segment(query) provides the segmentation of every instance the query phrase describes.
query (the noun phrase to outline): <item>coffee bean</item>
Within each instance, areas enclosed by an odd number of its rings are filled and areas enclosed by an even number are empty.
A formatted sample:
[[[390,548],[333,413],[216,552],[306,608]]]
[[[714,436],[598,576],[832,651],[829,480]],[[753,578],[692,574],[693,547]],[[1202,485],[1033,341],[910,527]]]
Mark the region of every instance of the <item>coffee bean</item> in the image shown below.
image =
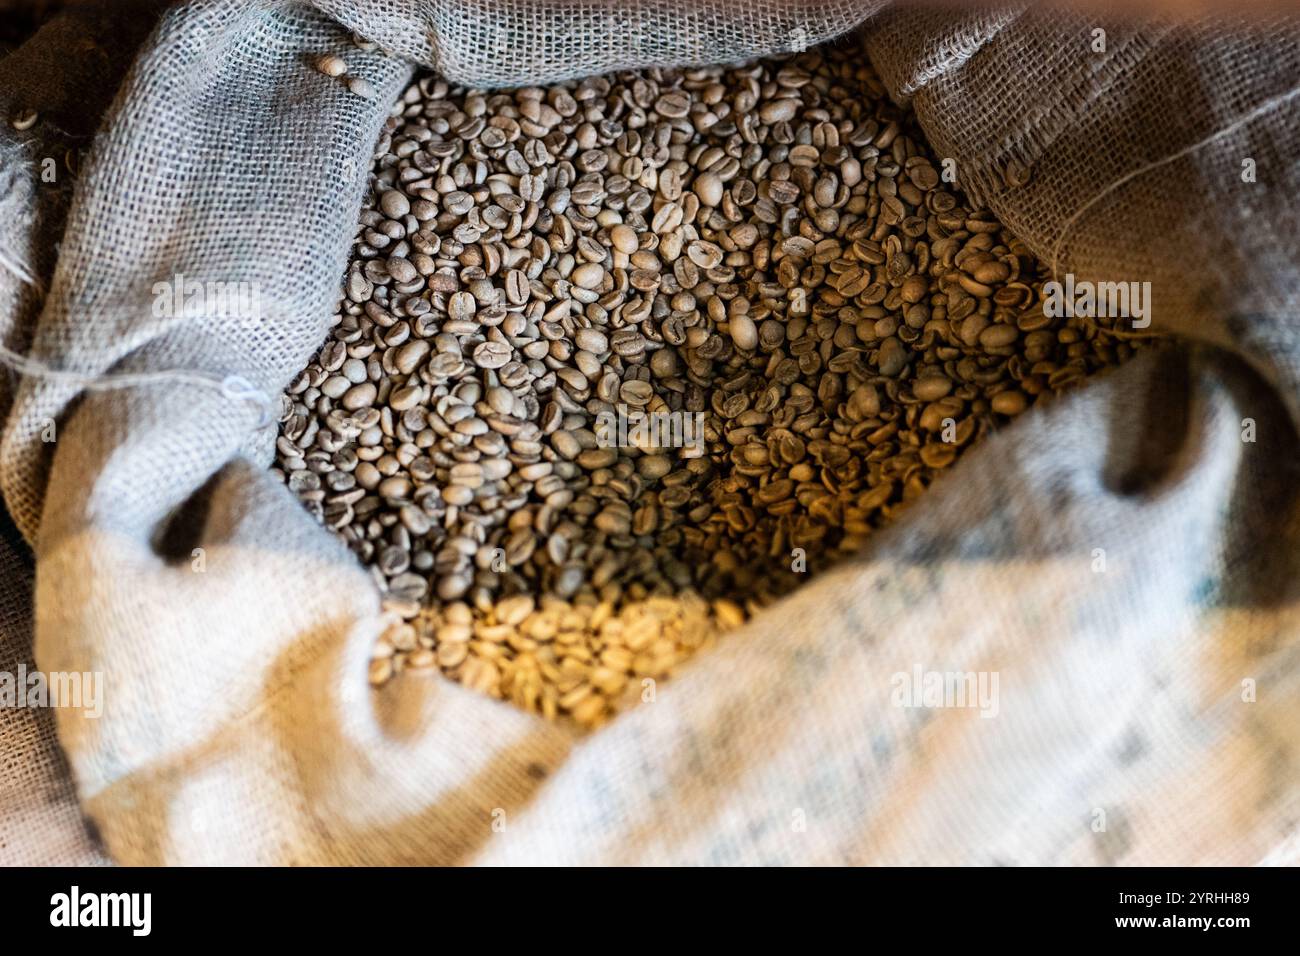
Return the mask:
[[[341,404],[343,408],[353,411],[370,406],[375,401],[377,390],[374,384],[367,382],[352,386],[344,393],[341,399]]]
[[[899,375],[906,366],[908,359],[907,351],[899,339],[891,335],[881,343],[878,353],[877,364],[881,375],[892,377]]]
[[[767,102],[760,108],[759,118],[762,123],[769,125],[792,120],[798,112],[800,105],[798,100],[791,98],[782,98]]]
[[[952,382],[945,376],[934,374],[928,374],[917,380],[913,386],[913,393],[918,400],[925,402],[930,402],[938,399],[948,394],[952,387]]]
[[[619,395],[621,399],[629,405],[644,406],[650,403],[654,396],[654,391],[650,383],[637,380],[627,380],[620,386]]]
[[[594,448],[581,452],[577,457],[577,463],[583,468],[592,470],[610,467],[615,463],[618,457],[617,451],[612,448]]]
[[[695,178],[692,187],[702,206],[715,207],[722,202],[724,187],[722,181],[717,175],[710,173],[703,173]]]
[[[389,274],[394,280],[400,283],[411,282],[417,278],[418,273],[414,266],[406,259],[394,257],[387,260],[386,267]]]
[[[373,100],[377,98],[378,93],[374,86],[367,80],[358,76],[348,76],[346,79],[346,85],[349,91],[360,98],[368,100]]]
[[[759,341],[758,330],[753,321],[748,314],[741,313],[730,318],[729,325],[730,334],[737,349],[751,351],[757,347]]]
[[[397,349],[394,359],[394,365],[400,374],[411,374],[428,357],[431,347],[427,340],[421,339],[414,339]]]
[[[316,59],[316,68],[322,73],[330,77],[337,77],[341,76],[347,72],[347,65],[343,58],[334,54],[325,54]]]
[[[635,231],[625,224],[618,224],[611,229],[610,236],[611,244],[620,252],[630,255],[638,250],[639,242]]]
[[[1025,395],[1016,389],[996,393],[991,400],[991,406],[993,411],[999,414],[1010,416],[1018,415],[1025,410],[1027,403]]]
[[[527,302],[530,294],[529,284],[526,276],[521,270],[515,269],[508,272],[506,283],[506,297],[513,305],[522,305]]]
[[[610,341],[611,347],[615,353],[624,358],[637,358],[645,352],[645,338],[634,330],[621,329],[614,333]]]
[[[654,110],[662,116],[669,118],[678,118],[685,117],[690,111],[691,97],[685,92],[675,91],[662,95],[654,104]]]
[[[411,204],[407,196],[400,189],[389,189],[380,194],[379,205],[385,215],[391,219],[400,219],[408,214],[411,210]]]
[[[390,396],[388,402],[389,407],[398,411],[403,411],[413,408],[420,402],[424,389],[418,385],[408,385],[394,391]]]
[[[605,271],[600,265],[593,263],[586,263],[574,269],[571,278],[574,284],[585,289],[597,289],[605,279]]]
[[[487,341],[478,345],[474,350],[473,357],[475,364],[481,368],[488,369],[498,369],[510,362],[511,350],[508,345],[494,341]]]

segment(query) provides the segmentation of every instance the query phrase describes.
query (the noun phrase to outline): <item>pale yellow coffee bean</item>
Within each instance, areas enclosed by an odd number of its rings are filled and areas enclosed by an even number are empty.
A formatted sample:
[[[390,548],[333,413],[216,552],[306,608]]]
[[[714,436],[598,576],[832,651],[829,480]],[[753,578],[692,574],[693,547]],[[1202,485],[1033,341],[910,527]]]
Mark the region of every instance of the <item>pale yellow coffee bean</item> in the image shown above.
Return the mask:
[[[581,288],[588,289],[595,289],[599,287],[605,278],[605,271],[600,265],[593,263],[586,263],[575,268],[570,278],[573,283]]]
[[[335,54],[324,54],[316,59],[316,67],[318,71],[330,77],[339,77],[347,72],[347,64],[343,58]]]
[[[693,189],[701,204],[705,206],[714,207],[720,204],[722,200],[724,188],[722,181],[717,175],[710,173],[703,173],[694,180]]]
[[[725,629],[733,629],[743,624],[745,620],[745,614],[742,608],[734,602],[723,599],[713,601],[713,611],[720,625]]]
[[[731,317],[729,321],[729,331],[736,348],[750,352],[758,346],[758,328],[748,314],[741,313]]]
[[[613,245],[619,252],[629,255],[637,251],[639,244],[635,231],[627,225],[620,224],[613,227],[610,231],[610,238]]]

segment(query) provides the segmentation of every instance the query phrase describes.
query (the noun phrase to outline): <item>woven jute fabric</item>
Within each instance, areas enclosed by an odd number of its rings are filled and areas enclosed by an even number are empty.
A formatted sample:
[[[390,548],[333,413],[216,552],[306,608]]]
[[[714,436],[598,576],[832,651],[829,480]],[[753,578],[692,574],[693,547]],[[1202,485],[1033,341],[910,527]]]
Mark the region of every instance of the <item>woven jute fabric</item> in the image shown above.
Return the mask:
[[[0,268],[0,333],[46,363],[91,374],[183,370],[279,392],[324,338],[352,237],[372,149],[391,104],[418,65],[478,84],[537,83],[604,69],[723,60],[808,46],[865,22],[869,51],[894,95],[911,100],[939,155],[1039,253],[1086,279],[1152,281],[1155,326],[1184,338],[1023,417],[973,451],[865,553],[827,572],[695,661],[648,702],[587,737],[437,678],[404,678],[376,693],[367,684],[368,649],[384,624],[369,575],[267,473],[271,438],[254,404],[211,385],[175,382],[104,391],[29,376],[18,385],[0,449],[0,487],[36,557],[35,662],[43,670],[103,673],[104,715],[54,714],[79,801],[111,858],[121,863],[943,863],[1226,864],[1300,861],[1300,479],[1296,281],[1297,67],[1291,27],[1113,27],[1104,53],[1090,51],[1090,26],[1024,11],[959,15],[879,9],[879,3],[474,2],[470,0],[199,0],[168,9],[116,90],[48,256],[37,254],[48,225],[31,155],[13,173],[7,195],[23,214],[2,249],[37,281]],[[266,313],[259,324],[152,315],[153,283],[177,276],[258,283]],[[995,707],[897,707],[898,676],[917,672],[996,676]],[[380,95],[366,102],[310,68],[310,57],[337,48]],[[0,732],[26,773],[65,781],[3,714]],[[52,832],[35,828],[21,858],[31,860]],[[367,55],[349,46],[349,29],[382,45]]]
[[[1262,23],[1235,30],[1218,23],[1102,26],[1037,11],[969,16],[963,23],[912,11],[887,12],[869,32],[868,49],[893,90],[906,92],[938,154],[955,159],[962,188],[994,210],[1032,249],[1083,281],[1151,281],[1158,328],[1222,345],[1245,356],[1273,381],[1294,419],[1300,414],[1300,206],[1294,199],[1300,186],[1300,124],[1300,27],[1293,20]],[[912,48],[941,51],[943,59],[894,52]],[[1105,190],[1105,196],[1074,222],[1075,213]],[[1017,173],[1028,182],[1011,187]]]
[[[0,712],[0,861],[5,865],[96,865],[107,862],[84,822],[68,767],[57,742],[53,715],[48,709],[17,707]],[[7,516],[0,515],[0,672],[16,676],[37,670],[32,657],[31,561],[27,549]]]

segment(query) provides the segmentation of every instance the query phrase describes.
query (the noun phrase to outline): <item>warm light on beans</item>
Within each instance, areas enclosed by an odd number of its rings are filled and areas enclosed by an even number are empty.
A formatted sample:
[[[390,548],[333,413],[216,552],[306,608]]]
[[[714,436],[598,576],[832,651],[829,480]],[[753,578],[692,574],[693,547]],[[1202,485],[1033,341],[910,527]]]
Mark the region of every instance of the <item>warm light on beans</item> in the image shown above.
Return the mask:
[[[407,90],[383,133],[331,340],[287,391],[277,466],[300,499],[370,567],[396,622],[376,648],[371,677],[379,685],[399,671],[436,671],[540,714],[596,726],[623,705],[647,700],[682,661],[840,557],[856,551],[988,430],[1044,395],[1124,359],[1133,346],[1081,320],[1043,318],[1040,264],[987,211],[973,210],[921,138],[911,115],[890,102],[859,49],[843,43],[832,50],[729,67],[625,73],[535,89],[465,90],[428,76]],[[665,414],[700,423],[695,451],[638,433],[602,442],[601,415]]]

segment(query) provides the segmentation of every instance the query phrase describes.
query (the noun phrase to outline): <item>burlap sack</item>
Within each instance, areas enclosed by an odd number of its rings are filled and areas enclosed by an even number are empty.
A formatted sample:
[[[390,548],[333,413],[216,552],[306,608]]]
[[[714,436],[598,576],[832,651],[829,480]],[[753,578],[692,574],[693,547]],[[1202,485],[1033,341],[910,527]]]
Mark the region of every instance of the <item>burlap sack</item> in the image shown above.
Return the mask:
[[[36,660],[44,670],[101,670],[109,683],[103,717],[57,716],[82,805],[118,862],[404,863],[1241,863],[1300,860],[1298,567],[1296,208],[1295,32],[1115,31],[1110,56],[1092,56],[1087,25],[1029,15],[954,18],[891,11],[867,23],[871,52],[896,95],[911,97],[939,153],[955,159],[963,181],[1045,256],[1065,233],[1061,264],[1084,276],[1153,281],[1157,324],[1212,342],[1150,353],[1071,398],[1038,408],[967,456],[897,527],[699,659],[649,703],[585,739],[439,679],[407,679],[377,695],[366,686],[367,650],[382,624],[369,576],[265,472],[270,446],[255,404],[216,386],[233,373],[273,396],[324,338],[377,130],[416,60],[480,82],[536,82],[608,67],[715,60],[815,43],[875,12],[874,4],[637,5],[583,4],[321,0],[316,4],[206,0],[172,9],[146,44],[107,115],[75,197],[38,318],[12,306],[6,328],[34,317],[33,355],[85,373],[187,369],[210,381],[102,391],[29,376],[21,383],[0,454],[3,493],[37,555]],[[174,274],[260,282],[268,324],[256,329],[150,316],[151,284]],[[998,714],[894,707],[894,675],[916,669],[998,674]],[[345,43],[344,23],[403,56],[348,54],[381,95],[368,104],[304,67],[307,57]],[[1182,154],[1073,216],[1121,175]],[[1258,182],[1240,182],[1241,158],[1256,158]],[[48,421],[58,421],[57,442],[39,441]]]
[[[5,865],[96,864],[105,862],[83,821],[66,760],[57,744],[53,714],[49,709],[17,708],[4,711],[0,719],[0,861]],[[5,515],[0,515],[0,672],[15,675],[37,669],[32,657],[31,569],[26,548]]]

